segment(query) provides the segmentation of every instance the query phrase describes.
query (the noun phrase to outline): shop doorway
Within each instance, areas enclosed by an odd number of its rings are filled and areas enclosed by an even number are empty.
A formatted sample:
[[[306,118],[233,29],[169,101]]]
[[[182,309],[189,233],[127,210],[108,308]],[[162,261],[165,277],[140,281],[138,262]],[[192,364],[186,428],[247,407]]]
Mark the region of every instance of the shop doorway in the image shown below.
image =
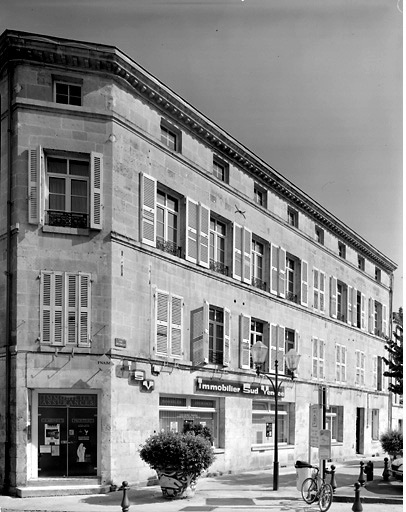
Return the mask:
[[[64,477],[93,476],[97,474],[97,395],[75,394],[59,394],[46,393],[38,395],[38,477]]]
[[[356,419],[356,453],[359,454],[363,454],[364,452],[364,438],[365,416],[365,409],[363,408],[357,408]]]

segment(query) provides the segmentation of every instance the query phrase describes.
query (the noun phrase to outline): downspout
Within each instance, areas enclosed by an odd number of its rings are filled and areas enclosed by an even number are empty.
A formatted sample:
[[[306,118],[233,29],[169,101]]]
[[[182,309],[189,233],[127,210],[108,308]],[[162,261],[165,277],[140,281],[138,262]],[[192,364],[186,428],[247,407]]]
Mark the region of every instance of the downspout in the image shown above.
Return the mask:
[[[393,330],[393,293],[394,277],[393,272],[390,275],[390,279],[389,302],[389,307],[388,330],[388,335],[390,340],[392,340]],[[393,413],[392,408],[393,410],[393,393],[389,390],[388,399],[388,429],[392,429]]]
[[[7,139],[7,167],[8,171],[7,182],[7,217],[6,221],[7,237],[7,259],[6,278],[7,282],[6,287],[6,352],[5,356],[6,372],[6,398],[5,421],[5,472],[4,487],[7,494],[10,490],[11,484],[11,413],[11,391],[12,387],[11,378],[11,346],[12,334],[11,330],[12,322],[12,257],[11,253],[12,247],[12,229],[11,225],[12,205],[12,115],[12,94],[13,72],[13,66],[9,61],[8,70],[8,116]]]

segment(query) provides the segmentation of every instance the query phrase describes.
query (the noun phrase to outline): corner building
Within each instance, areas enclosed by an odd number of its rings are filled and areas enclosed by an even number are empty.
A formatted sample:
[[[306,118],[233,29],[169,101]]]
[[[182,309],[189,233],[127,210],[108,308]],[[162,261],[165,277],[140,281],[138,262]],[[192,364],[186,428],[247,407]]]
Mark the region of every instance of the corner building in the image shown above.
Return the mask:
[[[114,47],[7,30],[0,38],[1,151],[0,224],[1,279],[0,350],[0,476],[3,487],[21,495],[34,484],[87,477],[98,485],[146,482],[154,473],[139,459],[138,448],[150,434],[163,429],[181,431],[186,422],[201,423],[213,429],[216,458],[213,470],[236,471],[273,467],[274,397],[267,378],[255,376],[249,349],[259,339],[270,348],[265,370],[272,376],[277,353],[281,383],[278,420],[280,465],[293,465],[296,459],[317,461],[317,448],[310,447],[311,406],[319,403],[320,388],[327,387],[327,427],[332,431],[332,460],[381,452],[378,437],[390,423],[389,397],[383,371],[384,335],[390,335],[394,262],[123,53]],[[302,356],[294,382],[285,366],[283,355],[292,347]]]

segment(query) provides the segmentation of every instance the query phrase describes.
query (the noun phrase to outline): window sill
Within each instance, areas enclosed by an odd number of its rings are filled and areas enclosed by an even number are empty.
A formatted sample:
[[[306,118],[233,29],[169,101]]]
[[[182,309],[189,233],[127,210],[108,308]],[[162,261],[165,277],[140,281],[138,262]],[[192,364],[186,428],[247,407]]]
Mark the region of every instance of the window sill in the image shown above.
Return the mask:
[[[77,228],[53,226],[44,225],[42,228],[43,233],[44,232],[51,233],[66,234],[70,235],[89,236],[90,232],[90,229],[86,228]]]
[[[274,443],[270,444],[266,443],[267,444],[257,444],[251,445],[251,450],[252,452],[261,451],[269,451],[274,450]],[[292,445],[278,443],[278,449],[285,449],[294,448],[294,446]]]
[[[71,355],[74,353],[90,354],[91,347],[79,347],[75,345],[70,346],[54,345],[39,345],[39,352],[44,352],[62,354]]]
[[[223,454],[225,453],[225,449],[223,448],[213,448],[213,453],[216,454]]]

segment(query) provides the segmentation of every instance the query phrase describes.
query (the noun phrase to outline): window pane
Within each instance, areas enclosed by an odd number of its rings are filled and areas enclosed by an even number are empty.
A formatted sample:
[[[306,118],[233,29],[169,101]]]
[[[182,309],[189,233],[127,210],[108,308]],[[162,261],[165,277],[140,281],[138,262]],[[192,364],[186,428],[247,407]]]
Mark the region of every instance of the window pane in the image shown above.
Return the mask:
[[[50,177],[49,182],[49,209],[54,210],[65,211],[65,179],[61,178],[54,178]]]
[[[86,177],[89,176],[89,166],[88,162],[82,161],[78,161],[70,160],[69,165],[69,172],[71,175],[80,176]]]
[[[48,171],[49,173],[66,174],[67,174],[67,161],[64,159],[58,159],[50,157],[47,159]]]
[[[87,196],[87,182],[79,180],[72,180],[71,185],[71,212],[86,213],[88,212],[87,203],[88,205]]]

